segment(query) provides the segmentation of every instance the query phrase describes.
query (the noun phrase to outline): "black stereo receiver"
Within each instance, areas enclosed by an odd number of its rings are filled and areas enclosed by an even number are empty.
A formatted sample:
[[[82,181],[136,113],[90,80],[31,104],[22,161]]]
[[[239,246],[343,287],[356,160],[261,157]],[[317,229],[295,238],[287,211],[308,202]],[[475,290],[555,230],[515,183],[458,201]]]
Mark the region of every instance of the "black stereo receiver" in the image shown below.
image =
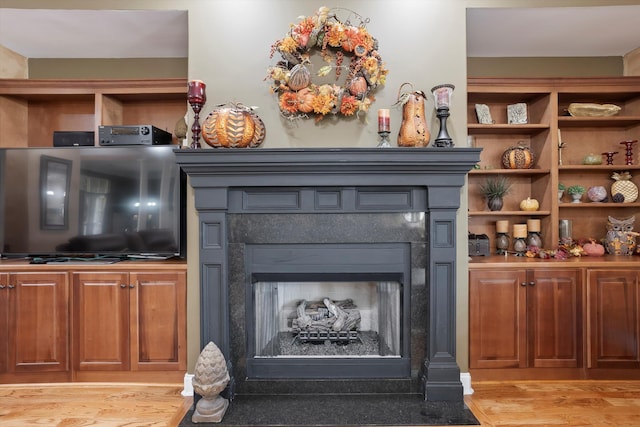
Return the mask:
[[[137,145],[166,145],[172,143],[172,134],[168,132],[151,125],[124,125],[120,126],[99,126],[99,145],[104,146]]]

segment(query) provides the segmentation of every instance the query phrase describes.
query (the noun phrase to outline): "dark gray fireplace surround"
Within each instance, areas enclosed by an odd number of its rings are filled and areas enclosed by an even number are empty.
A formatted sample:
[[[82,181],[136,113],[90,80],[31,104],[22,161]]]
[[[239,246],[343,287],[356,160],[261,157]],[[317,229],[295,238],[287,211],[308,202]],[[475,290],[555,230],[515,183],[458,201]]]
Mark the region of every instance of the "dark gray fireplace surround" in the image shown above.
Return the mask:
[[[289,379],[281,367],[274,367],[275,377],[267,379],[271,361],[259,361],[257,367],[248,363],[247,326],[245,301],[250,302],[251,282],[280,272],[278,264],[287,265],[282,255],[300,247],[302,254],[313,259],[316,247],[334,247],[345,256],[323,255],[309,263],[293,264],[280,273],[304,280],[307,274],[325,273],[330,279],[342,273],[358,280],[379,277],[400,281],[408,288],[402,300],[404,305],[411,304],[410,319],[403,319],[407,330],[402,339],[402,356],[386,370],[388,378],[376,378],[378,360],[370,361],[373,367],[354,369],[361,374],[350,375],[354,366],[330,359],[320,362],[334,364],[339,374],[331,379],[332,391],[363,394],[375,392],[421,393],[425,401],[462,402],[463,392],[456,355],[456,215],[466,174],[479,160],[480,149],[470,148],[356,148],[334,149],[175,149],[178,163],[191,179],[199,221],[199,252],[201,331],[201,347],[213,340],[228,360],[236,394],[277,393],[313,393],[323,378],[304,378],[299,365],[312,362],[292,359],[293,373]],[[375,217],[422,214],[422,234],[394,237],[392,229],[378,229]],[[365,230],[349,232],[344,224],[336,227],[338,236],[326,237],[331,232],[313,233],[318,227],[305,228],[333,214],[340,221],[356,223]],[[389,266],[368,260],[367,248],[374,248],[371,256],[384,258],[387,245],[390,249]],[[242,278],[247,257],[259,257],[257,270]],[[266,228],[252,241],[252,225],[262,222]],[[405,257],[410,259],[410,270],[394,264]],[[277,236],[290,236],[292,232],[305,237],[292,241]],[[318,266],[327,257],[329,267]],[[294,220],[286,221],[286,215],[295,215]],[[373,225],[362,224],[370,219]],[[339,235],[348,236],[342,242]]]

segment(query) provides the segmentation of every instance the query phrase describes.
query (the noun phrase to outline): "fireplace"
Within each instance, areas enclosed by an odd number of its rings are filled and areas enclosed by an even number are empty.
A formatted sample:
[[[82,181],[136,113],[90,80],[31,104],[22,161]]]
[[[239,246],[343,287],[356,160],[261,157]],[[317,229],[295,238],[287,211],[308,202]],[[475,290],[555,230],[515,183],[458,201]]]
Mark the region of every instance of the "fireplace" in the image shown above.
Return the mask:
[[[365,394],[377,393],[420,394],[425,401],[461,402],[463,391],[455,355],[456,216],[465,175],[479,159],[479,150],[471,148],[379,149],[353,149],[176,150],[177,161],[190,177],[200,224],[199,260],[200,274],[201,347],[213,340],[223,352],[231,370],[231,395],[336,393]],[[357,323],[358,327],[342,330],[335,323]]]

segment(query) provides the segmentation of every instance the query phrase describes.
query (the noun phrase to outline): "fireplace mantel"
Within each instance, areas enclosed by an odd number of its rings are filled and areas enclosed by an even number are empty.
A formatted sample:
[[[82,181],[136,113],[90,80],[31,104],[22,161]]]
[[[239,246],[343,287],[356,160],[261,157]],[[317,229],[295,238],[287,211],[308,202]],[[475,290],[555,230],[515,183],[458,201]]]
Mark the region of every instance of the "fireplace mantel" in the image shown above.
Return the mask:
[[[350,212],[426,212],[427,251],[429,255],[424,269],[428,286],[428,333],[420,377],[421,391],[427,401],[463,401],[459,367],[455,361],[456,312],[456,213],[460,205],[460,188],[464,185],[466,173],[479,161],[480,148],[359,148],[329,149],[307,149],[175,149],[177,162],[188,175],[194,191],[200,226],[199,251],[201,311],[201,348],[211,341],[216,343],[226,357],[230,355],[228,254],[227,249],[227,216],[231,211],[312,213],[329,211]],[[254,194],[275,189],[293,189],[280,206],[269,195],[258,200],[269,200],[264,205],[248,203],[243,197],[231,197],[237,190],[248,189]],[[392,197],[359,198],[358,189],[389,193]],[[356,189],[351,203],[347,203],[341,190],[319,194],[326,189]],[[318,189],[307,204],[295,189]]]

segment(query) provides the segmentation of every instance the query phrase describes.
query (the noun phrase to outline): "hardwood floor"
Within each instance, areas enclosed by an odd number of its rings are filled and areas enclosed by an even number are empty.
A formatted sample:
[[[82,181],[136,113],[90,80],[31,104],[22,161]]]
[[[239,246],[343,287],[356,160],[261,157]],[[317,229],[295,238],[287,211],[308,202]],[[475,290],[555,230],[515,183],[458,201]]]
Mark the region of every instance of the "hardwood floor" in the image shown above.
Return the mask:
[[[192,399],[181,396],[182,384],[152,384],[75,383],[71,384],[0,384],[0,427],[22,427],[31,426],[62,427],[93,426],[108,427],[176,427],[192,403]],[[640,381],[510,381],[506,382],[478,382],[473,384],[475,394],[465,397],[466,402],[483,426],[617,426],[640,426]]]

